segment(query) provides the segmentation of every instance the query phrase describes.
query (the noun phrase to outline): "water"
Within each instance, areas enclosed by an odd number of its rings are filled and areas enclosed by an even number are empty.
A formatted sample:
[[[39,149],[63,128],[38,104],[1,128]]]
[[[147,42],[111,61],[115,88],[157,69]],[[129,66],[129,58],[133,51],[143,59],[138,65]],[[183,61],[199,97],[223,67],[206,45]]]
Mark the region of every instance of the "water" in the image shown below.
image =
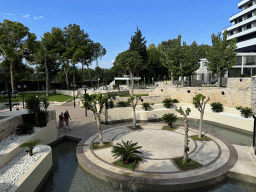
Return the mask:
[[[234,130],[231,129],[226,127],[223,125],[215,125],[212,123],[207,122],[203,121],[202,126],[202,131],[214,133],[228,140],[233,144],[241,145],[246,146],[251,146],[253,143],[253,134],[248,134]],[[195,119],[191,120],[188,120],[189,127],[193,127],[199,129],[199,119]],[[179,119],[174,123],[180,125],[184,125],[184,121],[185,120]]]
[[[39,192],[102,192],[133,192],[135,190],[124,188],[121,184],[117,186],[99,179],[88,173],[79,166],[76,157],[76,150],[77,142],[66,140],[56,145],[52,148],[53,162],[53,171]],[[217,184],[203,188],[195,190],[186,190],[186,192],[242,192],[249,192],[256,191],[256,185],[244,182],[231,179],[227,179]]]

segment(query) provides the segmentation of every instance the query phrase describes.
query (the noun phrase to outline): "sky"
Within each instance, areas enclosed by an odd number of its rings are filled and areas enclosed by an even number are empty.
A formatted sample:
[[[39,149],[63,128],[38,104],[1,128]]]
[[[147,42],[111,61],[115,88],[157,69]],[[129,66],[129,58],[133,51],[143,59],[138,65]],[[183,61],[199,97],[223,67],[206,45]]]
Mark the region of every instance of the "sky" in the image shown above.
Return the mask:
[[[224,29],[230,26],[229,18],[233,15],[241,11],[238,7],[239,0],[230,1],[216,0],[212,1],[198,0],[193,1],[189,0],[178,1],[168,0],[71,0],[1,0],[0,5],[0,22],[6,19],[12,21],[19,22],[30,29],[30,33],[35,33],[39,41],[45,32],[51,32],[52,27],[58,27],[62,29],[70,24],[76,24],[88,34],[90,39],[101,44],[106,50],[106,54],[102,58],[98,60],[99,67],[110,69],[113,65],[114,60],[118,54],[129,49],[129,42],[137,30],[137,26],[145,38],[147,47],[154,43],[156,46],[163,41],[176,38],[181,34],[183,43],[184,40],[188,46],[194,41],[198,44],[205,44],[212,45],[211,36],[214,32],[215,36]],[[97,65],[95,60],[90,68],[94,69]],[[78,63],[76,67],[81,68],[82,64]]]

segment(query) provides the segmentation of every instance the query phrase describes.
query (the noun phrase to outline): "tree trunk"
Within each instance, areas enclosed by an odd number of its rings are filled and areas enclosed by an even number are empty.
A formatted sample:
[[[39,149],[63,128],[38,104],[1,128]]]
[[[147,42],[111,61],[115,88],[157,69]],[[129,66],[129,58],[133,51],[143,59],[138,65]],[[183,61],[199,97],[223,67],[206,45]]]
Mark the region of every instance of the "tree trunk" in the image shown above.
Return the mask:
[[[32,150],[33,152],[33,148],[29,148],[29,155],[32,156],[33,155]]]
[[[218,80],[217,87],[220,87],[221,85],[221,73],[218,73]]]
[[[68,69],[67,71],[64,66],[64,69],[64,70],[66,77],[67,90],[69,90],[69,86],[68,77]]]
[[[90,73],[89,65],[87,64],[88,71],[89,77],[91,83],[91,87],[93,87],[93,85]]]
[[[49,95],[49,73],[48,68],[46,64],[46,54],[45,56],[45,63],[46,77],[46,92],[47,98]]]
[[[133,112],[133,127],[135,130],[136,126],[136,121],[135,106],[134,101],[135,100],[131,101]],[[133,90],[134,86],[132,85],[134,85],[133,74],[134,73],[130,72],[131,82],[131,96],[133,96]]]
[[[183,164],[188,156],[187,153],[187,151],[185,150],[188,146],[188,123],[186,118],[185,121],[185,131],[184,146],[184,151],[183,162]]]
[[[168,81],[170,78],[170,70],[168,68]]]
[[[104,145],[103,140],[102,131],[100,127],[101,127],[100,120],[100,116],[97,112],[97,114],[95,114],[98,127],[99,133],[99,146],[100,146]]]
[[[199,129],[198,138],[201,138],[202,132],[202,128],[203,116],[203,112],[200,112],[200,120]]]
[[[181,87],[184,87],[184,77],[185,76],[181,75]]]
[[[14,90],[14,78],[13,65],[13,61],[10,57],[10,68],[11,82],[11,86],[13,92]]]
[[[155,79],[156,76],[156,72],[155,74],[156,69],[154,69],[154,81],[156,78]]]
[[[83,86],[83,62],[82,64],[82,88]]]
[[[174,85],[174,80],[173,73],[171,73],[171,84]]]
[[[191,76],[189,76],[189,85],[191,88],[191,84],[192,80]]]

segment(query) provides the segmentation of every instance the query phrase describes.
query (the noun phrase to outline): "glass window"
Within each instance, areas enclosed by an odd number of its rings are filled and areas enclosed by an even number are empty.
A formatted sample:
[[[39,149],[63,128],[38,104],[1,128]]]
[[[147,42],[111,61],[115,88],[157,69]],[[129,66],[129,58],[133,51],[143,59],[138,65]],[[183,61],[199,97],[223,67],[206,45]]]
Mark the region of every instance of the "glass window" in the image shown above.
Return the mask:
[[[248,19],[252,17],[252,13],[251,13],[247,15],[247,17]]]
[[[242,22],[242,18],[239,18],[238,21],[238,23]]]
[[[237,24],[237,20],[235,20],[235,24]]]
[[[242,27],[241,27],[239,28],[238,29],[238,33],[242,31]]]
[[[231,30],[230,35],[233,35],[233,31],[232,32]]]
[[[256,57],[256,56],[245,56],[246,59],[245,64],[246,65],[255,65]]]
[[[228,77],[239,77],[241,73],[241,68],[232,68],[228,70]]]
[[[235,65],[242,65],[242,56],[237,56],[237,60],[238,64]]]
[[[256,74],[256,68],[252,68],[248,67],[250,68],[243,68],[243,74],[247,74],[247,77],[251,77],[251,72],[253,76]]]
[[[249,3],[248,6],[248,8],[252,6],[252,3]]]
[[[250,29],[251,28],[251,24],[248,24],[247,27],[247,29]]]

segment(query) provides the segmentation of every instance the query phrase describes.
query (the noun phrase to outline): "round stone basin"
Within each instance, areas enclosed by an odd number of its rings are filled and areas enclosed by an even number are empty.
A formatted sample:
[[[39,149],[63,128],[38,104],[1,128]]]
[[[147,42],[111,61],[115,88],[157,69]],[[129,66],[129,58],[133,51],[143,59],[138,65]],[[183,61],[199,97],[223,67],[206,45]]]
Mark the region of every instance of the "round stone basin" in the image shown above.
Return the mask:
[[[179,133],[171,131],[163,130],[137,130],[132,132],[126,133],[119,135],[113,140],[113,144],[115,145],[118,143],[122,144],[122,139],[124,142],[131,141],[132,139],[132,143],[134,143],[138,142],[137,146],[142,146],[142,148],[138,150],[140,151],[144,154],[136,154],[143,158],[154,159],[162,159],[179,157],[184,155],[184,134]],[[193,151],[195,148],[195,142],[193,142],[193,140],[189,138],[190,141],[188,146],[189,148],[189,152]]]

